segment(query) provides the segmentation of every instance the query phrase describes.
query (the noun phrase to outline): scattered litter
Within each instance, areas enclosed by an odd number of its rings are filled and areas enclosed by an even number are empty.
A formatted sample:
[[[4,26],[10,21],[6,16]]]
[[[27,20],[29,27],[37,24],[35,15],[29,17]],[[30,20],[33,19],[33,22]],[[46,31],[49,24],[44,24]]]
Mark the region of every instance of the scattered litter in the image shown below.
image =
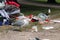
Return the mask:
[[[48,9],[48,13],[51,13],[51,9]]]
[[[0,25],[1,27],[3,22],[1,21],[0,21]]]
[[[4,2],[0,2],[0,8],[2,8],[6,5],[5,4]]]
[[[38,32],[37,26],[32,26],[32,32]]]
[[[35,17],[32,17],[31,21],[34,22],[38,22],[39,20],[37,16],[33,16]]]
[[[35,38],[31,38],[28,40],[40,40],[40,39],[36,37]]]
[[[29,21],[30,21],[27,17],[23,16],[19,16],[15,22],[14,21],[13,25],[24,26],[29,25]]]
[[[41,39],[44,40],[51,40],[49,39]]]
[[[29,25],[29,19],[25,19],[23,20],[24,22],[23,26]]]
[[[49,30],[49,29],[53,29],[55,27],[49,26],[46,26],[42,27],[42,29]]]
[[[37,17],[41,18],[43,22],[48,16],[46,14],[42,13],[40,13],[40,15],[39,13]]]
[[[41,40],[39,38],[35,37],[35,40]]]
[[[60,23],[60,21],[58,20],[50,20],[53,22]]]
[[[7,20],[5,18],[3,21],[3,26]]]

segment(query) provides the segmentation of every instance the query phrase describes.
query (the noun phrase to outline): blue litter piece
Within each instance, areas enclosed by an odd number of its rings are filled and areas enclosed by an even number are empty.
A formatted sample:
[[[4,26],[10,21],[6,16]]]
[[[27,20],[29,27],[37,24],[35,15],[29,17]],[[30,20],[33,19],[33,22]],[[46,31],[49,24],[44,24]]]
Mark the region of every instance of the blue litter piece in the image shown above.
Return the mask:
[[[1,27],[3,22],[1,21],[0,21],[0,25]]]
[[[9,21],[7,21],[6,20],[5,25],[9,25]]]

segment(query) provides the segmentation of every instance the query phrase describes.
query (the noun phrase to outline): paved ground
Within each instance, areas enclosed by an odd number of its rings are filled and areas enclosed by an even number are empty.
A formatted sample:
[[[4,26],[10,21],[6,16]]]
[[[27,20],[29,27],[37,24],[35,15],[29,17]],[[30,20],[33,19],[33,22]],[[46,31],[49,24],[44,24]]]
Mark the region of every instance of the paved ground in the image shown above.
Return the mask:
[[[46,39],[55,40],[60,40],[60,32],[47,32],[49,31],[41,32],[14,32],[16,31],[12,32],[14,31],[10,31],[7,33],[3,32],[5,33],[0,33],[0,40],[27,40],[32,39],[36,37],[42,40],[42,39]]]

